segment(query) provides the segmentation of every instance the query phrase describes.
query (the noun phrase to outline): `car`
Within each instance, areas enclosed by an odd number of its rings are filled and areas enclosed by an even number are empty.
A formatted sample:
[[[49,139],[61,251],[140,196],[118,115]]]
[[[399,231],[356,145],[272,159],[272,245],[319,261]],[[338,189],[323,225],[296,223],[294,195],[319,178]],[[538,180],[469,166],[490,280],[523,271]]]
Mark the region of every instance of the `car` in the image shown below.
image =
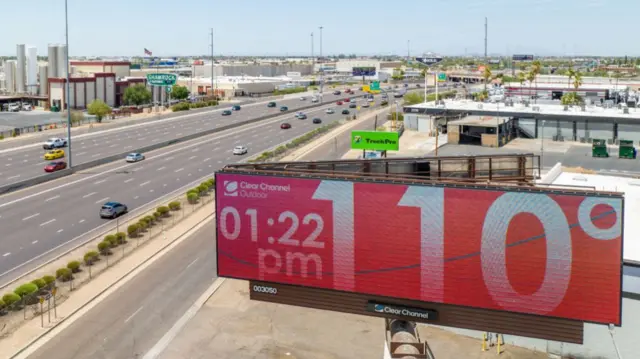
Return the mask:
[[[338,90],[337,90],[333,92],[333,95],[337,95],[336,96],[341,94],[342,93]]]
[[[66,155],[65,154],[64,150],[60,149],[56,149],[46,152],[43,157],[44,159],[45,160],[53,160],[57,159],[62,158]]]
[[[101,218],[109,218],[113,219],[118,217],[128,212],[127,206],[123,204],[118,202],[111,201],[105,203],[101,206],[99,214]]]
[[[49,173],[54,172],[60,170],[66,169],[67,165],[66,162],[62,161],[53,161],[44,166],[44,171]]]
[[[62,148],[67,146],[67,141],[66,139],[58,138],[49,138],[43,145],[43,149],[48,150],[59,148]]]
[[[298,99],[301,101],[305,101],[306,99],[307,98],[303,96]]]
[[[140,153],[131,153],[126,156],[126,162],[136,162],[141,161],[145,159],[145,156]]]
[[[312,122],[315,124],[319,124],[323,122],[322,121],[320,118],[313,118]]]
[[[18,103],[10,103],[9,105],[8,103],[7,111],[12,112],[19,112],[21,108],[20,104]]]
[[[247,153],[248,153],[248,148],[245,146],[235,146],[233,149],[233,154],[236,155],[243,155]]]
[[[311,100],[312,103],[316,103],[320,101],[319,100],[318,98],[314,96]]]
[[[337,100],[336,105],[339,105],[337,106],[343,105],[343,102],[342,101],[338,101]]]
[[[420,84],[416,84],[416,88],[420,88],[422,86]]]
[[[353,91],[349,88],[347,88],[346,90],[345,88],[345,93],[350,93]]]
[[[383,100],[382,102],[381,100],[380,106],[386,106],[388,105],[388,101],[387,100]]]
[[[341,113],[346,115],[350,114],[350,111],[347,109],[343,109]]]
[[[370,103],[365,101],[366,102],[364,102],[360,105],[364,108],[368,108],[370,105]]]
[[[328,114],[333,114],[336,112],[331,108],[329,108],[325,110],[325,113]]]
[[[346,98],[342,101],[345,102],[349,102],[352,100],[350,98]]]
[[[406,88],[409,86],[406,82],[404,85],[405,89]]]
[[[296,115],[296,118],[301,120],[306,119],[307,119],[307,115],[303,113],[299,113],[301,114]]]
[[[22,104],[22,111],[32,111],[33,109],[31,105],[29,104]]]
[[[232,111],[230,110],[225,110],[223,111],[222,112],[222,116],[228,116],[232,115]]]
[[[267,107],[271,108],[275,108],[277,106],[276,102],[269,102],[267,105]]]
[[[286,106],[281,106],[280,109],[281,113],[282,112],[288,111],[288,107]]]
[[[291,124],[287,123],[282,123],[280,126],[281,129],[290,129],[292,127]]]
[[[237,105],[234,105],[232,108],[233,111],[237,111],[241,110],[241,106]]]
[[[349,108],[356,108],[357,107],[356,103],[350,103],[349,106]]]

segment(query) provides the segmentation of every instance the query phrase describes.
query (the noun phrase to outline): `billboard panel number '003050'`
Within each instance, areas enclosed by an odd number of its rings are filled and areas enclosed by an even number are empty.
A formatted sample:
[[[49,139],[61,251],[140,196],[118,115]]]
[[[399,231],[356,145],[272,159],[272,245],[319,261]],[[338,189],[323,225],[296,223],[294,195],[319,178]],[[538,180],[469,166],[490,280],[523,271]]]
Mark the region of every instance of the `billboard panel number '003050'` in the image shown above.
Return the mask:
[[[383,183],[372,183],[218,173],[216,194],[218,267],[218,276],[297,285],[400,298],[566,318],[599,323],[620,325],[622,236],[622,197],[613,197],[455,188]]]

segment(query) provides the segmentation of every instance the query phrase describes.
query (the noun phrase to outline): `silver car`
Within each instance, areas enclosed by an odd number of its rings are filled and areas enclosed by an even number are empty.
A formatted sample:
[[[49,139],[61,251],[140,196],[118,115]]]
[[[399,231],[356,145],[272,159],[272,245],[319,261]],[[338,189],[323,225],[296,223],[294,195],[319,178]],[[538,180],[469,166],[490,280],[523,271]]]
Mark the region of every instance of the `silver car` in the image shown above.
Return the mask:
[[[140,153],[131,153],[126,156],[126,162],[130,162],[129,163],[141,161],[145,159],[145,156]]]
[[[248,153],[248,148],[245,146],[235,146],[233,150],[233,154],[236,155],[243,155],[247,153]]]

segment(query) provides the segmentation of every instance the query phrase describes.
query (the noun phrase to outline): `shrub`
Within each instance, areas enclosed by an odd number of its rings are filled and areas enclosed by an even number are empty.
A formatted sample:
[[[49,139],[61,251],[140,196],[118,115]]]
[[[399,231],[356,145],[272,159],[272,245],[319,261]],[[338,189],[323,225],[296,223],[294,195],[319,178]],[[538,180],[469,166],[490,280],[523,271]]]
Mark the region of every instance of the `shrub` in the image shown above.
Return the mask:
[[[138,221],[138,226],[141,231],[144,231],[149,225],[149,223],[143,218]]]
[[[39,288],[36,284],[32,283],[25,283],[14,290],[14,293],[21,297],[29,296],[30,295],[37,292]]]
[[[154,221],[160,221],[160,220],[162,216],[162,214],[157,211],[153,213]]]
[[[122,232],[117,232],[115,235],[116,239],[119,244],[124,244],[127,242],[126,239],[127,236],[126,233]]]
[[[80,271],[80,267],[81,263],[79,261],[73,260],[75,261],[71,261],[67,264],[67,268],[73,273],[77,273]]]
[[[110,249],[111,247],[111,242],[105,240],[99,243],[98,242],[97,248],[101,255],[110,255],[111,253]]]
[[[6,307],[6,305],[3,300],[0,299],[0,313],[2,313],[2,312]]]
[[[149,226],[153,225],[155,221],[155,217],[151,215],[148,215],[143,218],[148,224]]]
[[[93,265],[98,259],[99,261],[99,253],[96,251],[88,251],[84,256],[84,263],[89,266]]]
[[[164,217],[165,216],[169,214],[170,208],[166,206],[161,206],[157,208],[157,213]]]
[[[209,183],[210,187],[214,187],[215,185],[215,178],[210,178],[210,179],[206,181]]]
[[[179,103],[175,105],[174,104],[171,108],[173,112],[184,111],[186,111],[190,109],[191,108],[190,104],[185,102],[186,103]]]
[[[9,307],[16,303],[20,302],[21,298],[20,296],[14,293],[6,293],[2,298],[2,300],[7,307]]]
[[[42,277],[42,279],[46,284],[47,287],[51,287],[55,286],[55,283],[56,279],[54,276],[50,275],[46,275]]]
[[[208,193],[209,187],[206,185],[202,184],[199,186],[198,187],[200,195],[206,195]]]
[[[195,204],[198,202],[199,196],[197,193],[192,192],[187,194],[187,199],[190,204]]]
[[[127,232],[129,237],[136,237],[138,234],[139,229],[138,224],[132,224],[127,227]]]
[[[57,279],[63,282],[65,282],[69,281],[73,279],[73,275],[71,270],[68,268],[58,268],[60,269],[56,270],[56,275]]]
[[[187,191],[187,196],[190,193],[194,193],[198,194],[200,193],[199,188],[193,188]]]
[[[181,209],[181,202],[177,201],[173,201],[168,204],[168,208],[172,211],[177,211]]]
[[[35,284],[38,288],[39,289],[41,289],[47,286],[47,284],[43,279],[39,278],[38,279],[34,279],[31,283]]]
[[[106,242],[110,243],[111,247],[117,247],[118,243],[118,241],[115,235],[111,234],[110,234],[106,236],[105,235],[103,243],[104,242]]]

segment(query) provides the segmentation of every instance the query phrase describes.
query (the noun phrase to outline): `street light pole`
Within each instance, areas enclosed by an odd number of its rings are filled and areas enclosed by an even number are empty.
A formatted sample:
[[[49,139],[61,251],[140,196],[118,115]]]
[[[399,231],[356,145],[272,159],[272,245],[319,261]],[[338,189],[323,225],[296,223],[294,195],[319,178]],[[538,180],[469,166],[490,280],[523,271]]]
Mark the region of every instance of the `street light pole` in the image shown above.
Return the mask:
[[[210,45],[211,49],[211,87],[214,98],[215,99],[217,99],[214,84],[214,57],[213,38],[213,28],[211,28],[210,31],[211,41]]]
[[[322,32],[323,26],[319,26],[319,57],[318,61],[320,66],[320,100],[322,103],[323,99],[323,80],[324,82],[323,76],[324,68],[323,70],[322,59]]]
[[[71,112],[69,107],[70,105],[70,89],[69,52],[68,29],[68,7],[67,0],[65,0],[65,32],[66,52],[65,56],[66,66],[66,94],[65,98],[67,113],[67,134],[68,156],[68,167],[72,169],[72,158],[71,135]]]

